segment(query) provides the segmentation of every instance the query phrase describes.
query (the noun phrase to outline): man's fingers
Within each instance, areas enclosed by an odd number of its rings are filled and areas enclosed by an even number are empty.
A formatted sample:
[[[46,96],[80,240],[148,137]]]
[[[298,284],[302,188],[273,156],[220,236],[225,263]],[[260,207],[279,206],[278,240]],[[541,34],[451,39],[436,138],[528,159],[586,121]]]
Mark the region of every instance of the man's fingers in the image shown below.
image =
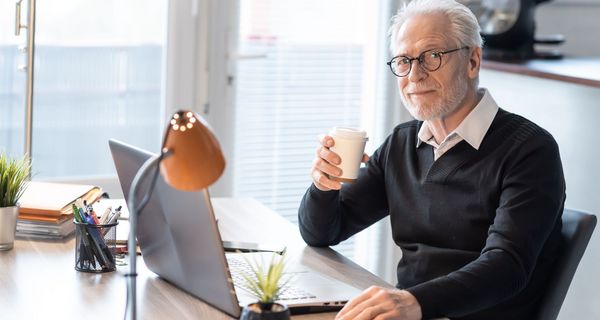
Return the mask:
[[[318,136],[318,139],[321,145],[330,148],[328,147],[332,147],[334,144],[334,140],[331,136],[322,134]]]
[[[340,311],[337,315],[335,319],[353,319],[351,316],[361,309],[355,308],[360,304],[367,300],[377,291],[377,287],[373,286],[367,289],[357,296],[349,301]]]
[[[398,319],[398,311],[396,310],[392,310],[384,313],[379,314],[372,320],[391,320]]]
[[[324,147],[319,147],[317,150],[317,156],[325,160],[330,163],[337,165],[341,164],[341,159],[339,155],[332,151],[328,148]]]
[[[312,175],[313,182],[317,188],[323,191],[333,190],[337,190],[341,189],[341,183],[329,178],[331,176],[341,176],[342,170],[335,165],[341,164],[341,158],[334,152],[328,149],[335,144],[333,138],[327,135],[320,135],[319,140],[321,144],[316,151],[316,157],[314,161],[311,175]]]
[[[354,306],[339,318],[341,320],[345,320],[349,319],[356,320],[371,320],[378,315],[385,312],[382,306],[377,304],[375,297],[370,297],[365,300]]]
[[[422,316],[419,303],[412,294],[406,291],[394,289],[387,289],[380,287],[372,286],[355,298],[350,301],[336,316],[336,320],[361,320],[366,319],[371,320],[406,319],[420,319]]]
[[[375,305],[373,306],[367,307],[359,313],[354,317],[351,319],[358,320],[371,320],[375,319],[379,316],[386,313],[387,311],[383,306],[379,305]],[[360,310],[360,307],[356,309]]]
[[[362,161],[363,163],[367,163],[369,161],[370,157],[370,156],[365,153],[363,155]]]
[[[343,319],[355,319],[360,320],[365,319],[371,320],[378,315],[385,312],[385,306],[381,304],[382,302],[382,297],[379,290],[373,290],[367,298],[356,305],[345,315]]]
[[[313,170],[312,176],[315,186],[322,191],[337,190],[341,189],[341,183],[330,179],[324,174],[318,170]]]
[[[338,167],[335,166],[326,161],[321,158],[317,158],[314,162],[313,167],[314,168],[320,171],[329,176],[338,176],[338,177],[342,175],[342,170]]]
[[[347,315],[352,312],[357,304],[364,300],[363,296],[364,292],[363,293],[347,302],[344,306],[337,314],[335,318],[336,320],[340,319],[347,319]]]

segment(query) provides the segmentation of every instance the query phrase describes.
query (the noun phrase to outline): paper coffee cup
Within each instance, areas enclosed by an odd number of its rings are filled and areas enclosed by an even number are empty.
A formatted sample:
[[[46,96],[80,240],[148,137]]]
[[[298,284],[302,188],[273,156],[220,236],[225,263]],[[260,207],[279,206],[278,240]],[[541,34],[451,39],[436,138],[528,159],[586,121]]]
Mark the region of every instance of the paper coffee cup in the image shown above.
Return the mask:
[[[340,156],[341,162],[338,166],[342,171],[342,176],[331,176],[330,179],[343,182],[351,182],[357,179],[366,143],[368,139],[366,131],[360,129],[347,127],[333,127],[329,133],[329,134],[334,140],[334,146],[329,149]]]

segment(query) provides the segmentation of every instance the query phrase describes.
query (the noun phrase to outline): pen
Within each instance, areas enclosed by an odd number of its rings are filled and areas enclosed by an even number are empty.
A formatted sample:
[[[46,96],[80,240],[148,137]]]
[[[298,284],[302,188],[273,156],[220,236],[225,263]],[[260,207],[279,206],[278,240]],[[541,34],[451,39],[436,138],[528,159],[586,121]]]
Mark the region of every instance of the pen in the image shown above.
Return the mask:
[[[100,219],[100,224],[104,224],[108,221],[109,215],[110,215],[112,211],[112,207],[109,206],[102,215]]]
[[[115,211],[119,213],[120,216],[122,208],[122,207],[120,204],[116,209]]]
[[[83,200],[84,210],[87,216],[89,216],[94,220],[94,224],[98,224],[98,219],[93,211],[93,209],[91,205],[88,205],[87,201],[85,200]]]
[[[117,211],[114,211],[110,210],[110,206],[105,212],[105,214],[101,217],[100,222],[100,224],[105,225],[109,225],[113,223],[117,220],[113,218],[116,216]],[[110,227],[106,227],[101,230],[102,236],[106,235],[110,229]]]
[[[121,212],[119,211],[114,211],[113,213],[105,223],[107,225],[111,225],[111,224],[115,223],[120,216]],[[107,232],[108,232],[110,228],[104,228],[102,231],[102,235],[105,236]]]
[[[92,227],[88,228],[86,227],[94,245],[92,248],[95,252],[100,261],[103,268],[108,268],[114,263],[113,258],[100,233],[98,229]],[[86,222],[91,225],[95,225],[94,219],[87,215]]]
[[[96,224],[100,224],[100,222],[95,213],[92,207],[88,212],[90,216],[91,216],[95,223]]]
[[[74,216],[74,218],[77,222],[82,223],[84,222],[81,216],[80,217],[79,211],[76,205],[74,204],[72,204],[72,208]]]
[[[107,216],[104,220],[103,224],[110,224],[110,222],[112,219],[112,218],[116,213],[116,211],[112,211],[112,209],[107,215]]]
[[[79,264],[81,269],[86,268],[85,263],[95,264],[95,261],[93,251],[89,242],[89,237],[87,232],[87,228],[84,226],[78,226],[78,227],[82,234],[81,237],[82,242],[81,242],[79,250],[80,250],[80,256],[78,261],[75,262]],[[75,220],[80,223],[85,223],[85,219],[80,215],[80,211],[74,203],[72,206]]]
[[[85,218],[88,216],[84,213],[86,212],[80,207],[81,208],[78,208],[79,215],[81,216],[82,220],[83,223],[87,223],[86,222]]]
[[[114,215],[110,217],[110,219],[107,223],[107,224],[111,224],[118,220],[119,216],[120,218],[121,212],[119,211],[115,211]]]

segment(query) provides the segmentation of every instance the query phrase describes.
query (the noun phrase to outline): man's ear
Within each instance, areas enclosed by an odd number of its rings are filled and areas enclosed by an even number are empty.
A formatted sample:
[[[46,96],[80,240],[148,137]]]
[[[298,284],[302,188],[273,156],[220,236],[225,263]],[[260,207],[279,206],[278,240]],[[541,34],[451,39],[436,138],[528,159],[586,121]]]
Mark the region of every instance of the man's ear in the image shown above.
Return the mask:
[[[479,75],[480,66],[481,64],[482,50],[480,47],[470,48],[469,62],[468,67],[468,72],[469,78],[474,79]]]

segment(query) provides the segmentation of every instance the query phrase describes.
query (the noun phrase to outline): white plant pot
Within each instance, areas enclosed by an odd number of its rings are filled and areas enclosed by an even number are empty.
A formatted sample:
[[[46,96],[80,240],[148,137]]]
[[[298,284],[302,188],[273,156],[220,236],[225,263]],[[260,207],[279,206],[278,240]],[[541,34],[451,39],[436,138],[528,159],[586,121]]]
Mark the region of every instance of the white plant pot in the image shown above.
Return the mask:
[[[16,230],[16,226],[19,209],[18,205],[11,207],[0,207],[0,251],[12,249],[14,245],[14,241]]]

